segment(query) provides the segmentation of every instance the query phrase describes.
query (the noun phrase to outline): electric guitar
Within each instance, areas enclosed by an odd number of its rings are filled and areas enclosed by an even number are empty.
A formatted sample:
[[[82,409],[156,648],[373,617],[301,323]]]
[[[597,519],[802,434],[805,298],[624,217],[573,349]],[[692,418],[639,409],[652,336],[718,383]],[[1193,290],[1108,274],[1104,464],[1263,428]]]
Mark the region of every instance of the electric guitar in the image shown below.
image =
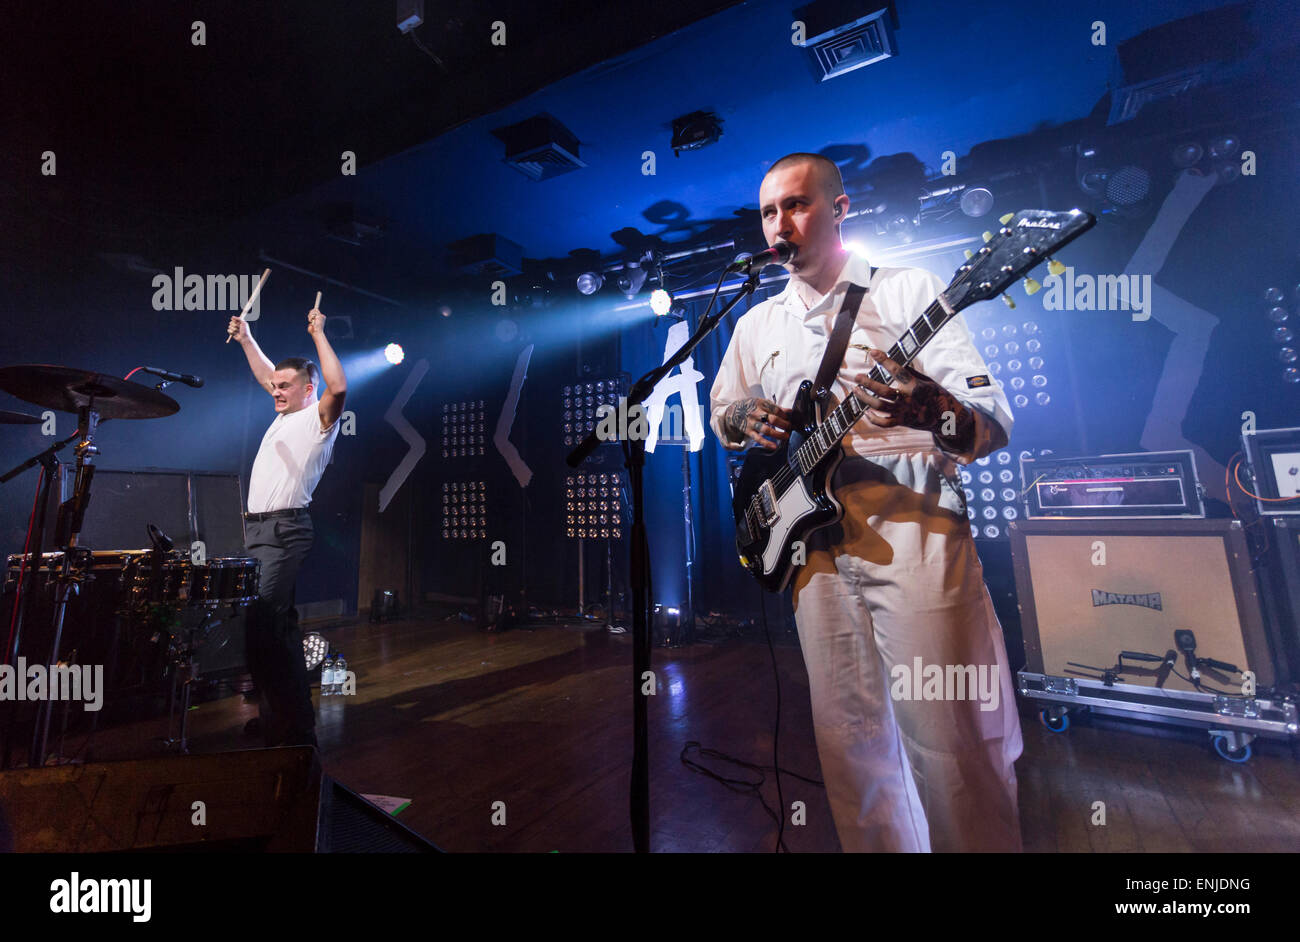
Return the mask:
[[[737,549],[742,563],[768,591],[782,591],[797,568],[794,544],[842,518],[844,510],[829,489],[829,482],[843,455],[839,443],[868,408],[852,395],[822,418],[823,403],[814,398],[811,381],[805,379],[795,397],[791,435],[777,450],[753,449],[743,463],[733,494]],[[967,306],[996,296],[1062,247],[1095,225],[1096,218],[1075,208],[1065,213],[1030,209],[1002,217],[1003,227],[957,271],[952,281],[887,352],[888,359],[906,367],[937,332]],[[869,371],[870,377],[888,386],[893,378],[876,363]]]

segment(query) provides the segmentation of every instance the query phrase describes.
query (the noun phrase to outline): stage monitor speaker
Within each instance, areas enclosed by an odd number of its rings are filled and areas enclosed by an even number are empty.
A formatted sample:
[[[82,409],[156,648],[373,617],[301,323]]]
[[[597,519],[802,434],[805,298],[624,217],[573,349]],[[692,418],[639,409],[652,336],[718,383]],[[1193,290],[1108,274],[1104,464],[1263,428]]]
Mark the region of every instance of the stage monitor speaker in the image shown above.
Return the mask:
[[[324,790],[317,850],[321,853],[441,853],[440,849],[389,814],[336,781],[330,780]]]
[[[1139,652],[1163,658],[1170,649],[1178,652],[1177,671],[1186,674],[1183,655],[1175,639],[1175,631],[1191,630],[1196,642],[1195,654],[1254,672],[1258,688],[1273,686],[1277,673],[1265,630],[1245,538],[1239,521],[1218,519],[1112,520],[1055,519],[1018,521],[1009,527],[1027,670],[1066,678],[1079,672],[1071,663],[1106,669],[1117,664],[1121,652]],[[1163,685],[1167,688],[1193,691],[1193,686],[1171,672]],[[1155,678],[1124,674],[1124,683],[1153,686]],[[1209,682],[1209,686],[1240,693],[1241,675],[1229,674],[1236,687]]]

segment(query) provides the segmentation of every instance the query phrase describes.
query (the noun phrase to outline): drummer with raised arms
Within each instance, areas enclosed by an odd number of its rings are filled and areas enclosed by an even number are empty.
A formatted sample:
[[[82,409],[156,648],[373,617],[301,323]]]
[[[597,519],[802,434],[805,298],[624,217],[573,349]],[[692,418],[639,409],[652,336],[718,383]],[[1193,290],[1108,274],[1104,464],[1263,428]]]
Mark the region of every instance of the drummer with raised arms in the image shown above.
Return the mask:
[[[315,344],[318,364],[310,359],[292,356],[273,364],[250,334],[247,322],[240,317],[231,317],[227,334],[241,344],[255,379],[273,398],[276,417],[265,433],[251,470],[244,537],[248,553],[260,561],[259,600],[250,607],[247,631],[248,665],[259,694],[260,725],[266,745],[315,745],[315,721],[294,597],[298,572],[315,539],[308,505],[330,459],[344,406],[347,377],[327,338],[318,293],[315,307],[307,314],[308,332]]]

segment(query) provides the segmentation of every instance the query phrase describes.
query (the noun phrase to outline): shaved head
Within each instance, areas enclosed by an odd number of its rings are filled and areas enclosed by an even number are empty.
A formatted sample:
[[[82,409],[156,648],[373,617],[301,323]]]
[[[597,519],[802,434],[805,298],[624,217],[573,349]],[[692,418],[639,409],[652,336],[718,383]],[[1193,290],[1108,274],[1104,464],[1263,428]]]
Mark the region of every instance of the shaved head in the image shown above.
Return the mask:
[[[837,165],[827,158],[817,154],[800,152],[787,155],[777,160],[767,172],[765,178],[775,172],[795,165],[810,164],[814,166],[822,189],[829,201],[833,202],[839,196],[845,193],[842,176]]]
[[[824,295],[844,265],[847,255],[841,243],[840,226],[845,219],[850,204],[838,167],[824,156],[808,153],[793,153],[776,161],[763,178],[759,191],[759,210],[765,240],[769,246],[786,241],[797,248],[797,255],[783,266],[791,275],[811,285]]]

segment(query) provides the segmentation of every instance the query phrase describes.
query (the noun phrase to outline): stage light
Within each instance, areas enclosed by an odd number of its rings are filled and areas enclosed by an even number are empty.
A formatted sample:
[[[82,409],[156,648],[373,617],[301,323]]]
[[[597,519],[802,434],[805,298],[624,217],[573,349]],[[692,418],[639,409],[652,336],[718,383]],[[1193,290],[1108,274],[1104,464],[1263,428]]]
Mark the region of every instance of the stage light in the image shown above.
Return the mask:
[[[561,419],[564,445],[571,447],[580,443],[597,425],[599,407],[606,405],[617,408],[620,398],[626,395],[630,377],[624,374],[613,377],[596,379],[563,387]]]
[[[982,186],[977,186],[966,189],[961,196],[960,205],[962,212],[969,217],[983,217],[993,208],[994,198],[990,190]]]
[[[307,671],[312,671],[324,661],[328,651],[329,644],[319,633],[313,632],[303,636],[303,648]]]
[[[983,524],[991,524],[999,520],[1014,520],[1020,515],[1017,507],[1019,492],[1013,485],[1015,474],[1009,466],[1013,456],[1005,450],[1000,450],[992,455],[980,459],[974,464],[1000,468],[995,475],[999,485],[994,486],[995,472],[962,468],[958,470],[965,499],[967,515],[972,524],[972,536],[977,539],[996,539],[1010,536],[1005,530],[998,529],[993,531],[979,528]]]
[[[1199,163],[1203,155],[1203,150],[1200,144],[1195,142],[1187,142],[1177,146],[1173,152],[1172,159],[1175,166],[1184,169],[1189,168]]]
[[[618,288],[628,301],[634,300],[643,286],[648,273],[637,263],[630,263],[624,273],[620,275],[617,281]]]
[[[650,306],[653,312],[656,316],[661,317],[669,313],[672,307],[672,296],[665,290],[660,288],[655,290],[651,293],[650,300]]]
[[[404,358],[404,350],[398,343],[390,343],[385,347],[384,354],[385,358],[390,364],[397,365],[403,362]]]
[[[625,530],[625,521],[630,514],[625,498],[627,485],[622,471],[601,471],[570,474],[565,478],[565,533],[568,538],[622,540]]]
[[[442,458],[476,457],[485,455],[485,400],[473,400],[453,403],[444,403],[442,413]]]
[[[913,220],[899,212],[891,218],[886,225],[886,231],[894,236],[898,242],[905,245],[910,244],[916,239],[916,226]]]
[[[604,283],[604,279],[601,274],[594,272],[586,272],[578,276],[577,281],[577,287],[580,293],[588,296],[593,294],[600,290]]]
[[[442,486],[442,538],[450,540],[479,540],[487,538],[486,529],[488,525],[486,485],[484,481],[445,482]]]
[[[1209,147],[1210,157],[1219,158],[1234,157],[1240,148],[1240,139],[1233,135],[1225,135],[1211,140]]]
[[[439,308],[439,312],[442,317],[448,318],[452,316],[452,309],[448,306],[444,305]]]

